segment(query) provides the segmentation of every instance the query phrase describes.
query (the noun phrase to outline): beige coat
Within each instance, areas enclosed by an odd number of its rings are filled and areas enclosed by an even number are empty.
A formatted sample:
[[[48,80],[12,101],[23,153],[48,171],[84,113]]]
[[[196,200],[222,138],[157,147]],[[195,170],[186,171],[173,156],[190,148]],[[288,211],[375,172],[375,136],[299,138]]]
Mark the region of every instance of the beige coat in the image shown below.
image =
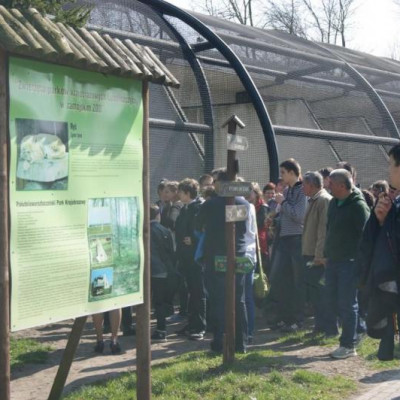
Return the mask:
[[[316,258],[323,258],[323,252],[326,232],[327,214],[329,203],[332,197],[324,188],[308,200],[309,204],[306,213],[304,221],[304,228],[302,238],[302,254],[308,256],[313,256]]]

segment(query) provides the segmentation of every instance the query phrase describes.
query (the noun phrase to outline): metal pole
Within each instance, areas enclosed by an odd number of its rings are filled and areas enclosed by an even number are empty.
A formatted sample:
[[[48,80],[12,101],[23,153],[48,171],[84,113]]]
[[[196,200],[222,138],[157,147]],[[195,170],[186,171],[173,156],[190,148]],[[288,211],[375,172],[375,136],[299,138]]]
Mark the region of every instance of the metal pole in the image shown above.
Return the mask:
[[[87,316],[83,316],[75,319],[66,347],[55,378],[49,395],[48,400],[58,400],[61,398],[74,356],[80,340],[84,326],[87,320]]]
[[[192,123],[179,121],[179,122],[171,120],[159,119],[153,118],[149,118],[149,124],[151,128],[171,129],[177,132],[191,133],[208,134],[212,134],[213,130],[211,126],[203,124]]]
[[[149,88],[147,82],[143,82],[143,135],[142,139],[143,145],[143,196],[144,216],[143,233],[144,255],[143,295],[143,303],[136,308],[137,323],[136,328],[137,358],[137,399],[144,400],[151,400],[151,359],[150,336],[150,239],[150,231],[149,214],[150,202],[149,179]]]
[[[306,128],[301,128],[295,127],[274,125],[274,130],[277,136],[283,136],[306,137],[315,139],[330,140],[344,141],[360,143],[365,143],[373,145],[392,146],[399,144],[399,139],[384,137],[361,134],[353,133],[345,133],[341,132]]]
[[[8,147],[9,125],[9,116],[8,101],[9,97],[8,78],[8,55],[2,50],[0,50],[0,111],[1,115],[0,120],[0,222],[0,400],[10,400],[10,346],[9,325],[10,317],[9,294],[9,194],[8,169]]]

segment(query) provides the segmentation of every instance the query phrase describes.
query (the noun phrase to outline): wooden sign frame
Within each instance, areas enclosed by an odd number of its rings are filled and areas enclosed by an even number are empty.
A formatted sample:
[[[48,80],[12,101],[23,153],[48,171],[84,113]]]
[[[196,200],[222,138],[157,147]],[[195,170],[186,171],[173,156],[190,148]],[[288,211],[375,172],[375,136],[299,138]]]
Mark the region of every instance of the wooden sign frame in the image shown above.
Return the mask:
[[[9,106],[10,102],[9,91],[9,69],[8,64],[9,58],[12,54],[0,49],[0,187],[0,321],[4,322],[0,324],[0,400],[10,400],[10,262],[9,253],[10,249],[9,234],[10,219],[9,206]],[[149,181],[149,82],[143,81],[142,97],[143,105],[143,195],[144,213],[143,236],[144,258],[143,295],[143,304],[137,306],[137,331],[136,335],[137,359],[137,398],[143,400],[151,400],[151,359],[150,336],[150,233],[149,210],[150,204]],[[87,317],[83,316],[75,319],[74,323],[53,384],[48,399],[57,400],[61,397]]]

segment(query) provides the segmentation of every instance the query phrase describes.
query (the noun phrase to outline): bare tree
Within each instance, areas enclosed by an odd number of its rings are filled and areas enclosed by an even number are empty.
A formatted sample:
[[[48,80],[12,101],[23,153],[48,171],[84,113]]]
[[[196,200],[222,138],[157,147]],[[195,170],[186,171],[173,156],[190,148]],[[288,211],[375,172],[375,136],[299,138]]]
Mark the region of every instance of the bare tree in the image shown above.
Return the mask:
[[[348,30],[349,22],[354,10],[354,0],[338,0],[338,12],[336,20],[336,25],[334,26],[336,30],[340,36],[341,40],[341,45],[346,48],[346,35]]]
[[[388,57],[396,61],[400,61],[400,42],[397,37],[397,35],[393,35],[392,41],[388,46]],[[393,3],[395,7],[394,10],[400,17],[400,0],[393,0]]]
[[[203,0],[203,4],[200,5],[200,9],[211,15],[225,19],[231,20],[239,23],[245,25],[255,26],[254,15],[254,11],[255,3],[259,0]]]
[[[270,27],[274,29],[281,30],[300,37],[307,37],[306,28],[302,18],[300,4],[299,0],[287,0],[279,2],[275,0],[268,0],[267,8],[265,12],[265,18],[264,27]]]
[[[388,57],[393,60],[398,61],[400,61],[400,43],[396,40],[395,39],[388,47]]]
[[[244,25],[257,26],[263,28],[271,28],[281,30],[297,36],[316,40],[324,43],[339,44],[346,47],[348,31],[354,11],[356,0],[203,0],[199,8],[204,12],[214,16],[238,22]],[[400,5],[400,0],[393,0],[396,4]]]
[[[337,44],[339,37],[340,39],[340,44],[344,47],[346,47],[346,37],[354,9],[354,4],[355,0],[324,0],[317,2],[314,0],[302,0],[304,6],[308,17],[311,21],[310,26],[318,32],[318,38],[321,42],[328,43]]]

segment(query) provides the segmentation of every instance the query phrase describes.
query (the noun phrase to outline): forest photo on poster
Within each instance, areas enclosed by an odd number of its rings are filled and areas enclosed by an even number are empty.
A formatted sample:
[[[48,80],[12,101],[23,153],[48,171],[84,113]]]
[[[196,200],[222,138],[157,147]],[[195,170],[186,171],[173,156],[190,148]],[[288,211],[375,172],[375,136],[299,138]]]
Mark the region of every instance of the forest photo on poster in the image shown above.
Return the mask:
[[[105,198],[89,199],[88,206],[88,240],[90,255],[90,278],[89,301],[96,301],[139,292],[140,260],[139,233],[139,210],[137,197],[123,197],[121,198]]]

